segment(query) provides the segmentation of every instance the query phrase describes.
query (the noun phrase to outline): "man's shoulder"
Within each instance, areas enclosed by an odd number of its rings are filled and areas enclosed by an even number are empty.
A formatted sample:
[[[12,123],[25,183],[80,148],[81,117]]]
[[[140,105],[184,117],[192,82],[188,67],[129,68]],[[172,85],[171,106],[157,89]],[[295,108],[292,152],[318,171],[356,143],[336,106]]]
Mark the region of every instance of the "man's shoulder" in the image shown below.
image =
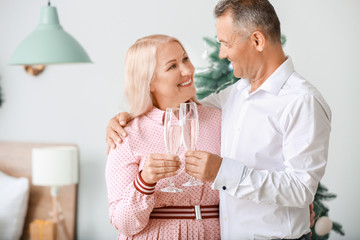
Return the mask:
[[[331,111],[329,106],[328,106],[327,102],[323,96],[320,92],[313,84],[306,80],[306,79],[296,72],[294,72],[290,77],[288,80],[284,85],[281,92],[281,95],[285,96],[283,95],[291,96],[289,97],[295,101],[289,101],[295,103],[296,101],[299,102],[303,102],[301,103],[307,102],[304,100],[311,101],[315,100],[314,101],[319,103],[327,114],[327,115],[331,116]]]
[[[317,96],[321,96],[321,94],[317,88],[311,83],[299,74],[297,72],[293,72],[293,73],[288,80],[287,80],[282,89],[282,94],[306,95],[308,94],[311,95]]]

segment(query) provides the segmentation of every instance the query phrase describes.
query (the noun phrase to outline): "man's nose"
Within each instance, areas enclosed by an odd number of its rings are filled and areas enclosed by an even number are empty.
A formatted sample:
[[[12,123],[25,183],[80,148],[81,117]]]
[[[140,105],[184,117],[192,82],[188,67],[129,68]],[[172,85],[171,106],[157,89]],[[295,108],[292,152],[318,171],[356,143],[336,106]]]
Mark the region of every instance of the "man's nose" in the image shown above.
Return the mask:
[[[219,56],[220,59],[225,59],[227,56],[224,50],[220,47]]]

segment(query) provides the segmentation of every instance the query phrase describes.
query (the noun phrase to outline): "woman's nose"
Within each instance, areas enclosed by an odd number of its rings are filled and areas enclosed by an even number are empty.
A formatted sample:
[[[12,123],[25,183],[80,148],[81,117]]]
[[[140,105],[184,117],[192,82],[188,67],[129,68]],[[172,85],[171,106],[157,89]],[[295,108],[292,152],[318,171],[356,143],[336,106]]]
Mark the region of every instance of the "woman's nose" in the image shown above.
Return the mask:
[[[192,68],[185,65],[183,67],[182,65],[181,71],[181,75],[183,76],[187,76],[191,75],[193,70],[192,69]]]

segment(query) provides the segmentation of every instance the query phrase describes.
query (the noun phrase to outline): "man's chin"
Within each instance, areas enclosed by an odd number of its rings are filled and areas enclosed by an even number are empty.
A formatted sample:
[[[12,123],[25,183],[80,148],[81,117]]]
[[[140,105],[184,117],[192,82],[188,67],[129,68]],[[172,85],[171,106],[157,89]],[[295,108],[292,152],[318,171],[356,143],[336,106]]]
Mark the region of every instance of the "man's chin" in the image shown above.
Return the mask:
[[[236,78],[244,78],[240,76],[242,75],[241,74],[236,72],[237,71],[233,71],[233,73]]]

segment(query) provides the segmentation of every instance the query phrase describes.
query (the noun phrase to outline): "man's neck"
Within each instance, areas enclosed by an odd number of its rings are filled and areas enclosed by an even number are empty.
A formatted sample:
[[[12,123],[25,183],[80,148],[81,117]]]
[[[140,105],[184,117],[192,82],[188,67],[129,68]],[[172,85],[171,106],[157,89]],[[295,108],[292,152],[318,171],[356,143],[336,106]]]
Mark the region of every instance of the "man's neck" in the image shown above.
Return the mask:
[[[270,49],[266,52],[264,52],[264,56],[262,64],[254,77],[250,79],[251,87],[251,91],[249,92],[253,92],[255,91],[267,80],[286,59],[286,57],[281,47],[281,46]]]

